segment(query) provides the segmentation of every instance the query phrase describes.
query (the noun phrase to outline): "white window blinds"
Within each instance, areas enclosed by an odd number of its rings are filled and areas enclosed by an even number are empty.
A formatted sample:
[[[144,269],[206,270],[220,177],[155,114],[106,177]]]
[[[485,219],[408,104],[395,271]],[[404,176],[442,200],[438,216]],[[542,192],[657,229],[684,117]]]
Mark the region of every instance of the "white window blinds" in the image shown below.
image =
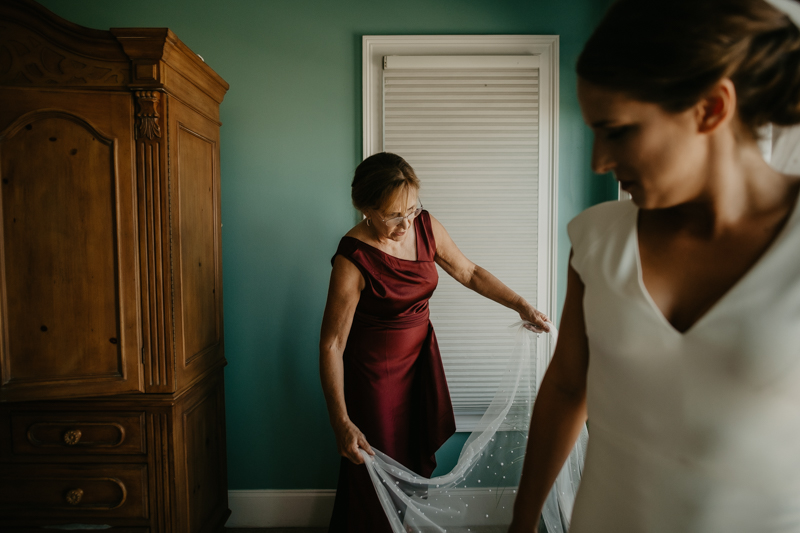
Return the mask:
[[[439,219],[467,257],[493,274],[533,304],[537,305],[539,237],[539,117],[540,111],[539,56],[385,56],[383,63],[383,150],[401,155],[413,166],[422,182],[420,197],[426,209]],[[505,328],[519,318],[513,312],[462,287],[440,269],[440,284],[431,301],[431,318],[438,336],[459,430],[467,430],[482,416],[493,396],[514,341]]]

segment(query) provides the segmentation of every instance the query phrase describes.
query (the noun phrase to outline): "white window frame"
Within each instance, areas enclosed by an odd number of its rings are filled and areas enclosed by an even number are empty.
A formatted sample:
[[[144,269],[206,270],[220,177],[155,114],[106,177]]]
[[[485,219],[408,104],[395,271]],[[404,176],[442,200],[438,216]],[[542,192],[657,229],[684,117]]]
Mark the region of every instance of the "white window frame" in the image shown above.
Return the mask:
[[[383,94],[382,77],[384,56],[512,56],[526,55],[537,56],[539,72],[539,134],[538,204],[537,301],[531,303],[552,318],[556,317],[557,261],[558,146],[559,98],[559,37],[555,35],[483,35],[461,36],[362,36],[363,158],[383,150]],[[457,418],[458,431],[470,431],[476,421]],[[539,338],[538,350],[551,350],[549,336],[543,335]]]

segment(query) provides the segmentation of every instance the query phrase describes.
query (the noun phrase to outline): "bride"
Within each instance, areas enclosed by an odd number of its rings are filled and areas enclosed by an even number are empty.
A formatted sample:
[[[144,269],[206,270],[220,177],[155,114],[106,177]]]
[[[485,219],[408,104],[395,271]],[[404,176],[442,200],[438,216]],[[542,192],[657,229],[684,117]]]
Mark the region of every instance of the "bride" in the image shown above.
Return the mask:
[[[578,61],[579,98],[585,120],[595,134],[592,165],[596,173],[612,172],[633,201],[596,205],[572,220],[568,229],[573,248],[559,343],[534,407],[525,461],[511,532],[535,532],[545,499],[587,416],[591,435],[570,529],[571,533],[680,532],[800,532],[800,213],[797,208],[800,177],[774,171],[758,152],[759,128],[769,123],[787,126],[800,123],[800,32],[787,15],[763,0],[621,0],[613,5],[586,45]]]

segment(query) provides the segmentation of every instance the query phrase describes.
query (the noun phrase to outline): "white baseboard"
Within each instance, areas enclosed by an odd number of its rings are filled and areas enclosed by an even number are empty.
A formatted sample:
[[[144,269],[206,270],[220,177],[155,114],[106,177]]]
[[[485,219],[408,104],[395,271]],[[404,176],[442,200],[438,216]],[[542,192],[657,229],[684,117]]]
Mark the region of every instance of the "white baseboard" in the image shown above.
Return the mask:
[[[336,490],[231,490],[228,494],[230,509],[232,513],[226,524],[227,527],[327,527],[331,516]]]
[[[336,490],[231,490],[229,494],[229,507],[232,513],[225,526],[230,527],[255,528],[276,527],[327,527],[331,516]],[[501,491],[482,489],[456,489],[458,496],[471,503],[470,507],[453,522],[443,517],[440,520],[443,525],[463,524],[465,520],[474,525],[486,525],[507,524],[516,494],[515,490],[509,488]]]

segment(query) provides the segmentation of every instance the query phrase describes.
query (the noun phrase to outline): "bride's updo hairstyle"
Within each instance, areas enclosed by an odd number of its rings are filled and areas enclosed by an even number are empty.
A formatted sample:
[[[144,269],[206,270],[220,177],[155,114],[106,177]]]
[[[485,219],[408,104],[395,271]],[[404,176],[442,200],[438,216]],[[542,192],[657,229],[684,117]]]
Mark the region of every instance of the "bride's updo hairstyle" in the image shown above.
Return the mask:
[[[419,189],[420,183],[412,167],[401,157],[392,153],[382,152],[373,155],[362,161],[356,169],[351,188],[351,196],[353,204],[360,212],[370,209],[382,209],[394,193],[402,188],[407,188]]]
[[[576,65],[579,77],[593,84],[622,92],[637,100],[658,104],[668,112],[681,112],[696,104],[715,83],[724,78],[730,78],[736,88],[739,120],[745,132],[754,137],[757,128],[770,122],[785,126],[800,123],[800,32],[790,18],[763,0],[618,0],[609,10],[586,44]]]

